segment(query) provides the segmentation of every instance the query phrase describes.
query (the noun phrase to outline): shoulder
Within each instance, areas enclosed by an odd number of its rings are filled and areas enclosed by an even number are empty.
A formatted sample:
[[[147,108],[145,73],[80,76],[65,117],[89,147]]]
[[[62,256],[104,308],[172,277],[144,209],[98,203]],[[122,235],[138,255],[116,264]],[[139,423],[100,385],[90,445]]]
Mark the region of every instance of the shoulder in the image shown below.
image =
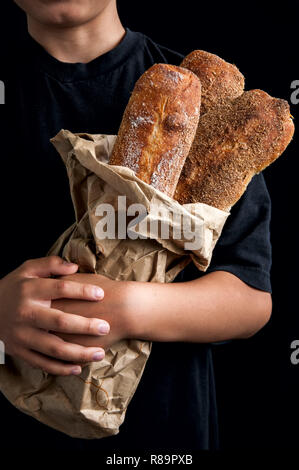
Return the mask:
[[[144,53],[148,59],[152,63],[168,63],[174,65],[180,65],[184,57],[184,55],[167,47],[156,42],[145,34],[138,32],[134,32],[129,30],[131,34],[133,34],[138,37],[139,41],[142,41],[144,49]]]

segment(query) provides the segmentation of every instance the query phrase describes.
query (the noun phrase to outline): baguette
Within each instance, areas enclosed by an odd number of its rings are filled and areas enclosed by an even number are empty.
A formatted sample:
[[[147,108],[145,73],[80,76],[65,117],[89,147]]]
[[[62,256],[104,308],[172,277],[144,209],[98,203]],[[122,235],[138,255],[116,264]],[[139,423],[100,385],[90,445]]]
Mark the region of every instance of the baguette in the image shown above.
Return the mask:
[[[137,82],[124,113],[116,141],[109,163],[113,165],[125,166],[133,170],[140,179],[171,197],[173,196],[183,166],[192,144],[195,135],[200,113],[201,89],[200,79],[190,71],[181,67],[164,64],[155,64],[142,75]]]
[[[225,103],[228,100],[235,99],[243,93],[244,89],[244,77],[235,65],[233,65],[225,61],[216,55],[202,50],[195,50],[186,56],[182,62],[181,66],[191,71],[198,76],[201,82],[202,89],[201,92],[201,116],[212,110],[214,106]]]
[[[284,100],[273,98],[263,91],[259,90],[253,90],[245,92],[238,98],[214,109],[200,118],[196,136],[182,172],[174,197],[180,204],[198,202],[205,203],[228,212],[242,195],[253,176],[261,171],[281,155],[291,140],[294,132],[294,126],[290,114],[289,104]]]

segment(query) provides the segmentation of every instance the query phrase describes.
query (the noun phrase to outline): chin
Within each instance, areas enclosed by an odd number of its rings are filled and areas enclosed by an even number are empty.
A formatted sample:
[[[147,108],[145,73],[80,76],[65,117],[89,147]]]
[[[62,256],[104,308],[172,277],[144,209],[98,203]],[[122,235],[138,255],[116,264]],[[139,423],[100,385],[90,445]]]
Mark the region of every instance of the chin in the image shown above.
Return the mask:
[[[30,16],[39,22],[46,25],[51,25],[61,27],[67,27],[78,26],[89,21],[98,14],[109,2],[109,0],[16,0],[15,2]]]
[[[91,19],[90,16],[84,14],[84,12],[79,11],[76,9],[64,9],[60,8],[53,12],[49,15],[47,14],[43,15],[43,17],[38,19],[44,24],[60,26],[61,27],[69,27],[78,25],[83,24],[87,22]]]

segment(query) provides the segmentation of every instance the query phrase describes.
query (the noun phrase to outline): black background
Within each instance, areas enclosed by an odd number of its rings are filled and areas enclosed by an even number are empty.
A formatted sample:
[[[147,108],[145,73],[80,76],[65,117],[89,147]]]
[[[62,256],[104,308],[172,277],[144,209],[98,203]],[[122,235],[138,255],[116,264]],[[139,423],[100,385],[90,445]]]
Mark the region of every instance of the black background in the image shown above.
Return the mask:
[[[273,251],[272,283],[273,289],[273,313],[270,323],[253,338],[216,346],[214,352],[222,449],[295,449],[299,440],[299,365],[292,365],[290,359],[291,352],[290,345],[292,341],[299,338],[299,325],[297,299],[297,285],[298,257],[297,251],[298,177],[299,166],[297,160],[299,142],[296,133],[293,141],[282,157],[264,172],[272,200],[272,225],[271,232]],[[246,89],[261,88],[273,95],[290,101],[292,80],[299,80],[299,71],[297,65],[297,32],[299,25],[299,5],[295,1],[271,2],[254,1],[248,2],[203,2],[196,0],[177,2],[170,0],[118,0],[119,12],[124,25],[133,30],[143,32],[159,43],[184,54],[194,49],[203,49],[212,52],[237,65],[246,78]],[[1,0],[0,11],[0,51],[9,50],[10,44],[21,40],[26,28],[24,14],[9,0]],[[299,118],[299,105],[291,105],[291,111],[296,123]],[[5,117],[2,109],[1,118]]]

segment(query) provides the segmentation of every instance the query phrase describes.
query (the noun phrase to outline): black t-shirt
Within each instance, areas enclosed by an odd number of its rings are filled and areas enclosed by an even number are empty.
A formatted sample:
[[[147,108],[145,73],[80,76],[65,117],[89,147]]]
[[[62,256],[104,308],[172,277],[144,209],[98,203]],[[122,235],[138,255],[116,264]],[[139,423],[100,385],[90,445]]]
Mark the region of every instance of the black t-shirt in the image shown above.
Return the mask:
[[[157,44],[144,35],[127,29],[125,37],[116,48],[87,64],[68,64],[57,61],[29,36],[6,61],[0,76],[6,87],[6,104],[1,107],[1,167],[2,237],[1,276],[5,275],[27,259],[44,256],[51,245],[74,220],[74,216],[65,168],[60,157],[49,140],[62,128],[77,132],[116,134],[125,108],[136,81],[145,70],[155,63],[169,63],[177,65],[181,62],[181,55]],[[1,421],[6,424],[1,436],[1,444],[38,448],[87,449],[101,450],[126,448],[211,449],[218,447],[217,412],[212,357],[212,346],[208,344],[166,343],[155,343],[139,386],[128,408],[126,418],[118,435],[100,440],[88,441],[70,438],[41,424],[16,410],[1,396]],[[224,270],[232,273],[253,287],[270,292],[271,251],[269,230],[270,212],[270,200],[262,174],[254,177],[245,194],[233,208],[214,253],[209,271]],[[175,281],[181,281],[197,278],[203,274],[190,265]]]

